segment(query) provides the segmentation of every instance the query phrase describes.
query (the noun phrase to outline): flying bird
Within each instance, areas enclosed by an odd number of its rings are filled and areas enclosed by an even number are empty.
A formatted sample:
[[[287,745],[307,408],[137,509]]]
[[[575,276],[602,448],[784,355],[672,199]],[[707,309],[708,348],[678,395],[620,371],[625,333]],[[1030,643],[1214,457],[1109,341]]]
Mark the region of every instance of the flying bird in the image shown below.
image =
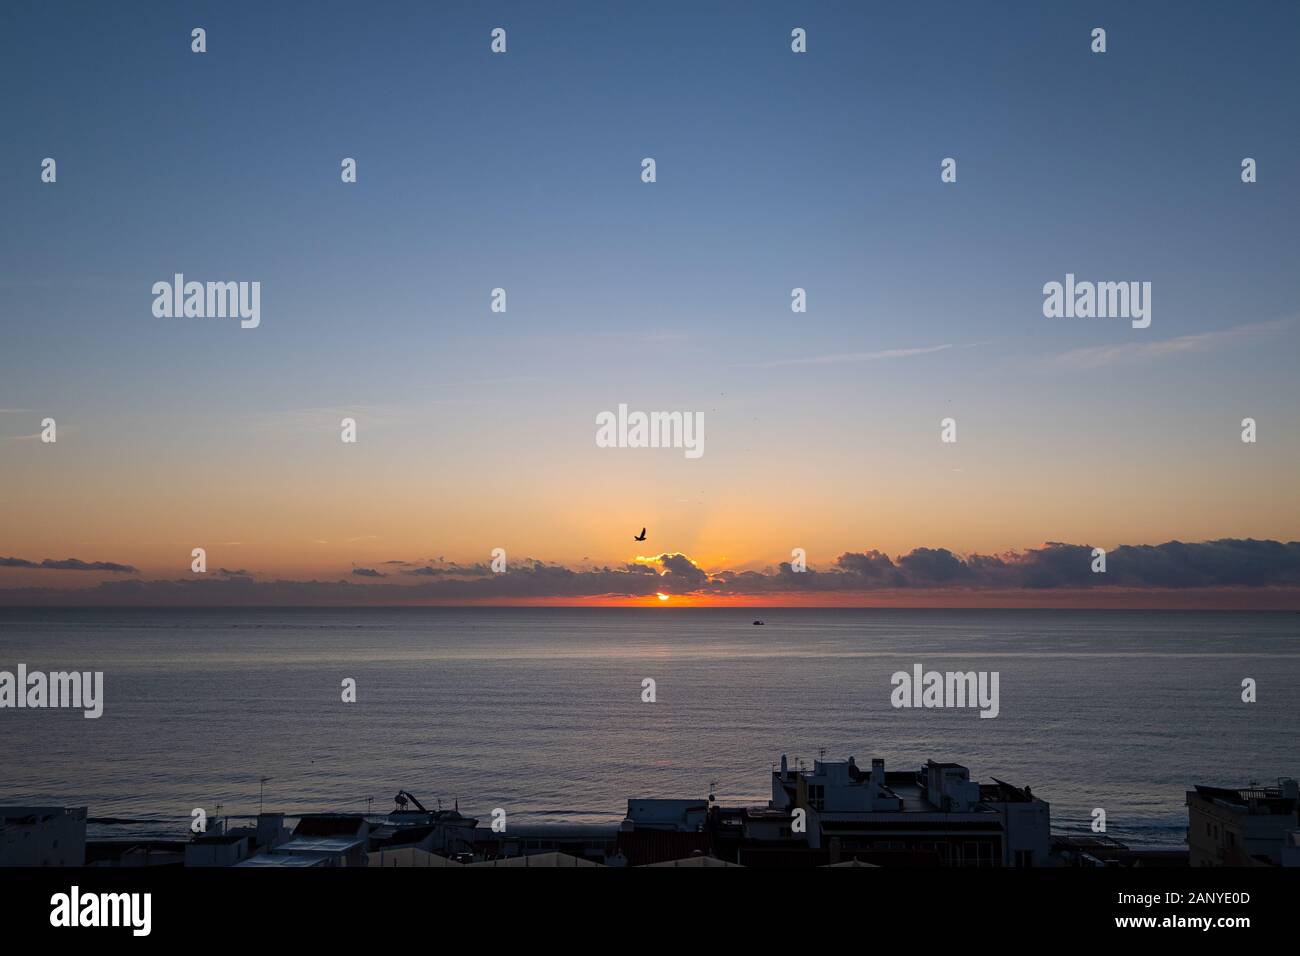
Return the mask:
[[[646,540],[646,528],[643,527],[639,536],[635,536],[634,540],[638,541],[642,541]]]

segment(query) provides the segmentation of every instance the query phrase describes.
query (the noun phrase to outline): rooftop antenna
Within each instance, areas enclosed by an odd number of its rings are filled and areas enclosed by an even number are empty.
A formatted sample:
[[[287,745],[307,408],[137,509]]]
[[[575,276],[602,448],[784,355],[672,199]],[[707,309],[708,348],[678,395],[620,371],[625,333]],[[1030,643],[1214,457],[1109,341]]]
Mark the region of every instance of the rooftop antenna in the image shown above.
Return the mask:
[[[819,759],[824,761],[827,751],[825,747],[820,747],[818,750]]]
[[[710,780],[708,802],[716,802],[716,798],[717,780],[711,782]]]

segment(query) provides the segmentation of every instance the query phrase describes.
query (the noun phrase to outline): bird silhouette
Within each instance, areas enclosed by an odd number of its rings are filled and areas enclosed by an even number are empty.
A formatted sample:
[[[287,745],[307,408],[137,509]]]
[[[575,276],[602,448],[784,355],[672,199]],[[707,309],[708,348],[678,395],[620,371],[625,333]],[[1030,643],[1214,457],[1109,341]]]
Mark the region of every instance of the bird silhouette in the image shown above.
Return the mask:
[[[643,527],[639,536],[635,536],[634,540],[638,541],[642,541],[646,540],[646,528]]]

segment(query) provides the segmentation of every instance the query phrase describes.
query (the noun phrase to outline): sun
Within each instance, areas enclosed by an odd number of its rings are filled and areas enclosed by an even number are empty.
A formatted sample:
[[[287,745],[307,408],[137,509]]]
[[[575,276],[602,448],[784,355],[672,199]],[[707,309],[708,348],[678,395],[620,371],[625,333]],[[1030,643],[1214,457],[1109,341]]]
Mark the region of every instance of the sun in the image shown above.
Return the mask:
[[[661,602],[665,602],[669,600],[670,596],[667,594],[661,592],[657,592],[657,597]]]

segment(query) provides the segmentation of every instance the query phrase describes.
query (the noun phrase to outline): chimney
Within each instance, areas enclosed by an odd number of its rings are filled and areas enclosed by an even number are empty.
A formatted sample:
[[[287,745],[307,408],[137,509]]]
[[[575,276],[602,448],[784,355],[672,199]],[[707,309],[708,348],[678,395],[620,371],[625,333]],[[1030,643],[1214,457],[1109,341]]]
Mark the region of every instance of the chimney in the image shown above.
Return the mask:
[[[885,775],[884,760],[881,758],[873,758],[872,763],[871,776],[872,782],[881,787],[885,785]]]
[[[786,754],[782,754],[780,764],[780,771],[782,778],[786,777],[788,774],[788,763]]]

